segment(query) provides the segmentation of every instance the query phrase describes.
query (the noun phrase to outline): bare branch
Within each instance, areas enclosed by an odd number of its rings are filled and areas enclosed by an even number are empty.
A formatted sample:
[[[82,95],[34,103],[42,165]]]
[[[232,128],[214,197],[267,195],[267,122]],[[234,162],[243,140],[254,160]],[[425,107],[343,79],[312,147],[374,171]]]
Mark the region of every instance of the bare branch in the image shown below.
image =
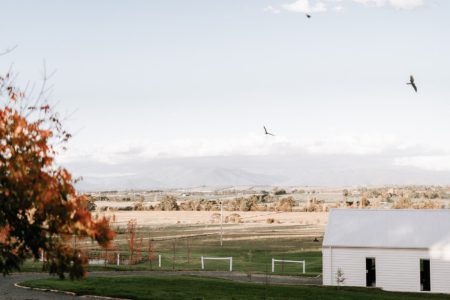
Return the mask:
[[[8,48],[7,48],[1,52],[0,51],[0,56],[6,55],[7,54],[15,50],[18,46],[19,45],[15,45],[15,46]]]

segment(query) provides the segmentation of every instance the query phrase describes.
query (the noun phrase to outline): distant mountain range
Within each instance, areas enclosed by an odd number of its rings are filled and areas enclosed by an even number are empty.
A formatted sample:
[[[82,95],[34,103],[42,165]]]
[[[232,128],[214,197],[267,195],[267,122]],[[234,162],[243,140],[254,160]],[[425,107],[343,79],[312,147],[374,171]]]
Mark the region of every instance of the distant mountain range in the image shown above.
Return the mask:
[[[85,191],[141,189],[159,189],[201,186],[215,187],[257,185],[286,186],[356,186],[424,184],[429,185],[450,185],[450,172],[425,170],[413,167],[394,165],[392,157],[379,155],[368,156],[348,155],[271,155],[269,156],[226,156],[165,159],[155,159],[143,161],[129,161],[121,163],[112,164],[88,161],[67,164],[66,167],[77,176],[82,176],[83,180],[77,184],[78,189]]]

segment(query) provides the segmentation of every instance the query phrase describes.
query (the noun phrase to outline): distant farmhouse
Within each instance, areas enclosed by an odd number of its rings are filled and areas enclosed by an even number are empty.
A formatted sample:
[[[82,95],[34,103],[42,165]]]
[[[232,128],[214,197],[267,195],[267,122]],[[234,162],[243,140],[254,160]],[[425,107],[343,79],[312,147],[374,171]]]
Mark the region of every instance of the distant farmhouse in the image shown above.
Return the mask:
[[[377,287],[391,291],[450,293],[450,210],[381,210],[359,209],[331,209],[323,243],[323,285],[336,285],[370,287]]]

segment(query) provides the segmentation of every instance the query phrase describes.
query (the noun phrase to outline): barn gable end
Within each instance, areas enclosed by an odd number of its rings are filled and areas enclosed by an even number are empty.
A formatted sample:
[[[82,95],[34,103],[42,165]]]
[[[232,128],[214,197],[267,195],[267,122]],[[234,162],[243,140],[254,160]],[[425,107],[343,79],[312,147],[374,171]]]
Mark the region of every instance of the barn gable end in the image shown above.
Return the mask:
[[[427,280],[431,283],[430,292],[450,293],[450,210],[385,210],[331,209],[323,244],[323,279],[324,285],[337,285],[336,274],[339,268],[343,271],[345,279],[343,285],[356,286],[367,286],[369,280],[367,273],[371,273],[376,279],[374,285],[386,290],[418,292],[426,288]],[[372,258],[375,264],[373,273],[367,265]],[[426,277],[426,264],[429,264],[429,281]]]

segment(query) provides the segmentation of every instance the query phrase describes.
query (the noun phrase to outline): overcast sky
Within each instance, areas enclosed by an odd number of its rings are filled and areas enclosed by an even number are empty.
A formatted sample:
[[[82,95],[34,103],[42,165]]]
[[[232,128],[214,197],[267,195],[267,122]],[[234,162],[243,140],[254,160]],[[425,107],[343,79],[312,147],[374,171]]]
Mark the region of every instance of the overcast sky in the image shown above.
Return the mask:
[[[393,164],[413,166],[429,170],[450,170],[450,120],[448,116],[450,109],[450,0],[352,0],[168,1],[0,1],[1,37],[0,48],[19,45],[14,52],[0,58],[0,70],[3,74],[11,65],[19,75],[19,83],[39,82],[44,58],[48,69],[57,71],[51,82],[54,86],[52,99],[64,115],[72,114],[66,124],[75,135],[62,161],[72,162],[94,160],[111,163],[159,157],[170,157],[290,154],[296,153],[373,155],[379,153],[394,155]],[[417,94],[406,84],[410,74],[414,74],[419,90]],[[276,137],[263,136],[263,124],[275,133]],[[305,11],[313,16],[309,19],[305,17]]]

